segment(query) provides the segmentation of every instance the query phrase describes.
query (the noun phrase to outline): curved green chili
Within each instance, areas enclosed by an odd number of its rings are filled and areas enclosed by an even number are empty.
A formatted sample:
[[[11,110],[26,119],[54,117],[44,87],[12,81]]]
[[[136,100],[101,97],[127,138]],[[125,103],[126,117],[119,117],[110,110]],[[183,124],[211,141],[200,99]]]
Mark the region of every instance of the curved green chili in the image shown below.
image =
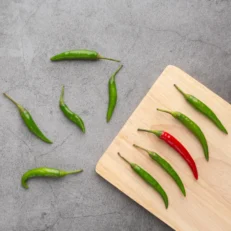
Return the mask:
[[[98,52],[91,50],[86,50],[83,49],[79,50],[72,50],[64,52],[61,53],[54,56],[50,58],[53,61],[70,60],[78,59],[76,60],[94,60],[103,59],[117,62],[121,62],[120,61],[115,59],[109,58],[104,57],[99,54]]]
[[[228,132],[224,126],[213,111],[206,105],[201,101],[192,95],[184,93],[176,84],[174,84],[175,88],[183,95],[187,102],[189,102],[192,106],[203,114],[208,118],[223,132],[227,134],[228,134]]]
[[[133,170],[134,171],[147,183],[154,189],[157,191],[162,198],[164,202],[166,209],[168,208],[168,197],[166,193],[160,184],[147,172],[139,166],[137,164],[129,162],[129,161],[122,156],[121,155],[120,153],[117,154],[126,162],[130,165]]]
[[[66,117],[74,123],[80,128],[83,133],[85,133],[85,126],[83,120],[79,117],[81,116],[79,116],[70,110],[68,106],[65,104],[64,99],[64,87],[63,85],[60,97],[60,101],[59,102],[60,108]]]
[[[178,120],[186,127],[192,132],[199,141],[203,149],[204,153],[204,155],[207,161],[209,160],[209,154],[207,141],[204,134],[198,125],[188,117],[185,115],[179,112],[175,111],[169,111],[161,109],[156,109],[159,111],[167,113],[171,115]]]
[[[115,78],[117,74],[121,69],[123,66],[122,64],[112,75],[109,80],[108,85],[109,96],[109,100],[107,114],[107,122],[109,122],[111,118],[115,108],[117,101],[117,89],[116,85]]]
[[[176,183],[184,196],[186,196],[186,193],[184,185],[181,179],[177,173],[171,165],[163,158],[156,153],[148,150],[135,144],[133,144],[133,146],[142,150],[146,152],[147,152],[151,159],[152,159],[160,165],[172,178]]]
[[[26,189],[28,189],[29,188],[27,183],[28,179],[36,177],[53,177],[58,178],[66,176],[66,175],[79,173],[83,171],[82,169],[73,171],[68,171],[68,172],[61,170],[53,168],[43,167],[39,167],[41,168],[37,168],[29,170],[23,174],[23,175],[21,178],[21,185]]]
[[[20,113],[20,115],[26,125],[31,132],[43,141],[47,143],[52,143],[52,141],[47,138],[41,131],[38,127],[34,120],[33,119],[31,115],[23,106],[19,104],[15,101],[9,96],[5,93],[3,93],[5,97],[6,97],[14,103],[17,107]]]

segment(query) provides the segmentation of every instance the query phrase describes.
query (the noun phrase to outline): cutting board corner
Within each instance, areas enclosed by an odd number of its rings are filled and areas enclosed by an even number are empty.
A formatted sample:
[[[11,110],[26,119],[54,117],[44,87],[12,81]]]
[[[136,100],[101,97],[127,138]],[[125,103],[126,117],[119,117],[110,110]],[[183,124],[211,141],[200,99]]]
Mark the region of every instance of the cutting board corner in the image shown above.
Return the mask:
[[[231,213],[231,181],[230,177],[231,173],[231,136],[225,136],[205,117],[192,108],[176,90],[172,85],[177,84],[187,91],[191,92],[200,99],[205,100],[213,109],[227,126],[228,131],[231,132],[231,105],[179,68],[173,65],[168,65],[153,85],[129,118],[123,127],[96,164],[95,171],[98,174],[147,210],[170,226],[178,231],[202,231],[206,230],[213,231],[230,231],[231,223],[230,215]],[[198,183],[194,181],[192,174],[183,160],[174,151],[161,141],[149,134],[141,134],[137,132],[137,126],[141,126],[145,128],[154,128],[166,130],[171,133],[185,145],[192,155],[198,167],[199,173],[199,178]],[[177,121],[165,114],[160,114],[152,106],[181,111],[198,123],[208,140],[210,152],[210,160],[208,164],[203,155],[201,147],[193,135]],[[184,181],[187,193],[187,198],[183,198],[178,189],[169,176],[142,153],[137,153],[138,151],[131,146],[135,142],[160,154],[170,162]],[[138,164],[144,168],[160,182],[169,196],[169,207],[166,211],[159,195],[144,182],[115,154],[118,150],[129,160]]]

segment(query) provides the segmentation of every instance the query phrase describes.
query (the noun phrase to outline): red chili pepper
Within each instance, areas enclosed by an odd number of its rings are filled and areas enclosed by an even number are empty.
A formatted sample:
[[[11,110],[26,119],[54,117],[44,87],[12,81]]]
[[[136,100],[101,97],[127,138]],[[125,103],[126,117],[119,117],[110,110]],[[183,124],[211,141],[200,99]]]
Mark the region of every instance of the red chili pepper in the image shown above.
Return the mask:
[[[142,129],[138,129],[138,131],[143,131],[148,132],[154,134],[158,137],[163,140],[170,146],[178,152],[187,163],[191,169],[196,180],[197,178],[198,180],[198,173],[196,165],[192,157],[185,147],[174,137],[170,134],[164,131],[150,130]]]

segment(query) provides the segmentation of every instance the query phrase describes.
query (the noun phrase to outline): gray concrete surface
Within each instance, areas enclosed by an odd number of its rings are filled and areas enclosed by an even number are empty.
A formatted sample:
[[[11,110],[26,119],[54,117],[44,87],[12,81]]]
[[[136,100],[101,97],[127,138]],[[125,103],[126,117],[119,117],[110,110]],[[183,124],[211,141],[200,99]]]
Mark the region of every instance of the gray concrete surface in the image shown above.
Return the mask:
[[[107,1],[91,0],[82,1],[78,0],[30,0],[0,0],[0,92],[6,92],[28,108],[43,131],[54,141],[53,146],[43,143],[28,132],[20,118],[15,106],[1,95],[0,100],[0,209],[0,231],[7,231],[118,231],[147,231],[170,231],[170,228],[125,196],[95,173],[95,164],[161,72],[169,64],[175,65],[186,71],[225,99],[231,102],[231,2],[223,0],[199,0],[195,1],[173,0],[148,1],[128,0]],[[59,52],[77,48],[94,49],[107,56],[121,59],[124,67],[117,79],[119,96],[117,108],[110,124],[106,124],[105,117],[107,106],[107,81],[111,73],[118,67],[117,63],[107,61],[91,62],[67,62],[53,63],[49,61],[49,57]],[[30,182],[30,189],[26,191],[20,187],[20,175],[28,169],[37,166],[47,166],[66,169],[84,168],[84,173],[58,180],[46,180],[38,179]],[[58,107],[58,101],[62,83],[66,86],[65,100],[71,108],[82,116],[88,132],[84,135],[63,116]]]

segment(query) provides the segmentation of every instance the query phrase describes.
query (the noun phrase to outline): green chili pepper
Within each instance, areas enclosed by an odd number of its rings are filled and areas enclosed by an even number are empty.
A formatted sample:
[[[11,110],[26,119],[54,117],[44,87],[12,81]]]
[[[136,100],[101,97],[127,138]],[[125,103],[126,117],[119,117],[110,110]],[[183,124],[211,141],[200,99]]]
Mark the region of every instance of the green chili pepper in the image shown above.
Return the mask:
[[[148,155],[162,167],[172,178],[176,183],[184,196],[186,196],[186,193],[184,185],[181,179],[177,173],[171,165],[163,158],[156,153],[148,150],[135,144],[133,144],[133,146],[142,150],[143,150],[148,153]]]
[[[121,69],[124,66],[122,65],[121,65],[110,78],[108,83],[109,99],[107,114],[107,122],[109,122],[111,118],[115,108],[117,101],[117,89],[116,85],[115,78],[117,74]]]
[[[21,105],[16,102],[9,96],[5,93],[3,93],[4,95],[5,96],[14,103],[17,107],[20,113],[20,115],[26,125],[31,132],[35,135],[42,140],[47,143],[52,143],[52,141],[50,140],[43,134],[34,121],[30,113]]]
[[[21,179],[21,183],[24,188],[27,189],[29,188],[27,182],[28,179],[36,177],[53,177],[58,178],[66,176],[66,175],[79,173],[83,171],[82,169],[78,170],[72,171],[67,172],[62,170],[51,168],[45,167],[41,167],[39,168],[31,169],[24,173]]]
[[[99,54],[98,52],[90,50],[70,50],[56,55],[50,58],[52,61],[69,60],[75,60],[73,59],[82,60],[94,60],[103,59],[117,62],[121,62],[120,61],[115,59],[109,58],[104,57]]]
[[[196,109],[206,116],[208,118],[223,132],[227,134],[228,134],[228,132],[224,126],[213,111],[206,105],[201,101],[192,95],[184,93],[176,84],[174,84],[175,88],[183,95],[186,100],[187,101]]]
[[[134,171],[135,172],[147,183],[154,189],[157,191],[162,198],[164,202],[166,209],[168,208],[168,197],[166,193],[160,184],[147,172],[139,166],[137,164],[129,162],[129,161],[122,156],[121,155],[119,152],[118,154],[123,160],[129,164]]]
[[[85,132],[85,126],[83,120],[79,117],[81,116],[79,116],[70,110],[68,106],[64,103],[64,87],[63,85],[60,97],[60,101],[59,102],[60,108],[66,117],[73,122],[81,129],[84,134]]]
[[[188,117],[185,115],[179,112],[175,111],[172,112],[170,111],[159,109],[156,110],[167,113],[171,115],[178,120],[186,127],[192,132],[199,141],[203,149],[204,153],[204,155],[207,161],[209,160],[209,154],[207,141],[204,134],[198,125]]]

